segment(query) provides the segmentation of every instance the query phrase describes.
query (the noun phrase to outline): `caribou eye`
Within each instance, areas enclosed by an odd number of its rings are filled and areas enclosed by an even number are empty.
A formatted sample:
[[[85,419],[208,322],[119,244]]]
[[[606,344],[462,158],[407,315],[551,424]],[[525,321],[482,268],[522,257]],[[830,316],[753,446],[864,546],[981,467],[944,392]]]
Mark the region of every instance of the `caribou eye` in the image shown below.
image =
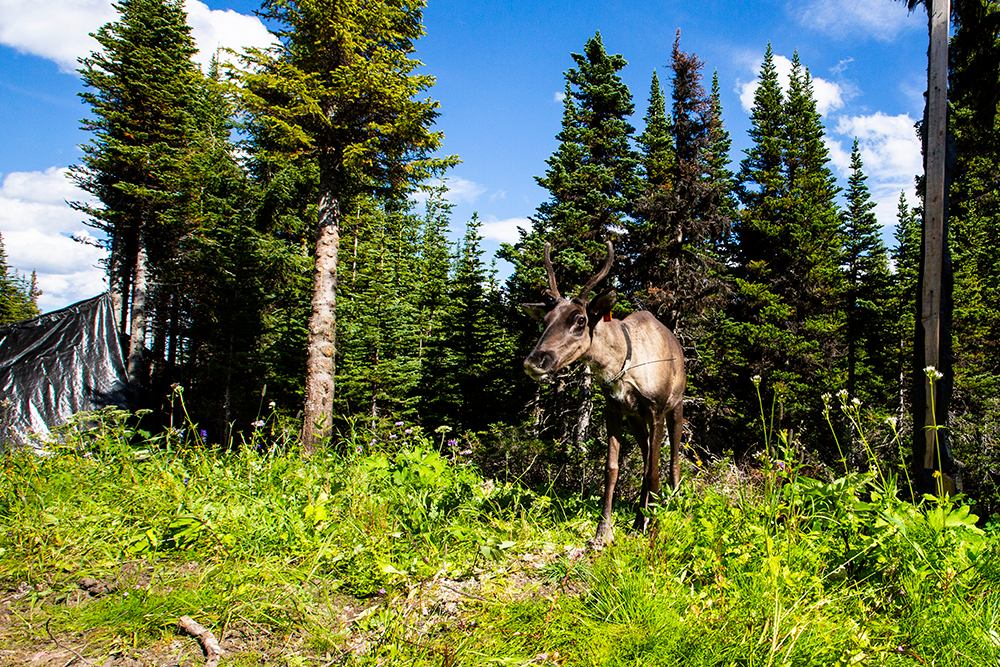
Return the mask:
[[[587,320],[585,316],[581,314],[582,315],[577,315],[576,318],[575,323],[577,327],[582,327],[586,324]]]

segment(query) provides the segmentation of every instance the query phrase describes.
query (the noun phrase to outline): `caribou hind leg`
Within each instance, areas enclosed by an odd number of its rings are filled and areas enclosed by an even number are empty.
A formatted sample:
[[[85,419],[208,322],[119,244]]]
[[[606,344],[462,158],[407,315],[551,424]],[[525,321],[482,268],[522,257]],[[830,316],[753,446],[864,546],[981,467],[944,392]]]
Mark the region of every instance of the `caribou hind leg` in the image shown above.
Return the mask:
[[[649,492],[650,468],[651,461],[650,452],[650,430],[647,420],[636,414],[629,414],[628,419],[630,430],[641,451],[643,465],[642,482],[636,509],[636,517],[632,530],[643,531],[645,528],[645,520],[642,510],[644,506],[644,499],[648,497]]]
[[[636,518],[633,529],[644,532],[648,523],[647,512],[651,498],[660,494],[660,462],[661,450],[664,434],[664,417],[662,413],[653,412],[649,425],[647,445],[643,447],[644,461],[643,481],[636,510]],[[644,426],[643,431],[647,431]]]
[[[609,438],[609,444],[605,475],[605,487],[602,502],[602,515],[598,525],[595,542],[599,544],[608,543],[613,539],[613,525],[611,517],[613,496],[619,472],[619,458],[622,439],[622,416],[621,409],[613,403],[609,402],[606,409],[606,424]]]

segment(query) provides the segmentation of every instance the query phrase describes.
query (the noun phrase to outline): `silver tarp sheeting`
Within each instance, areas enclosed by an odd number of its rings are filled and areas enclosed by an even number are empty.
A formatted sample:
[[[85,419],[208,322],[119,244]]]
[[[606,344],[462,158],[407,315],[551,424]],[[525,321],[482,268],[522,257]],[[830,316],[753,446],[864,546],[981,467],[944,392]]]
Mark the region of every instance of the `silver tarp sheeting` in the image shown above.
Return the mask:
[[[13,447],[28,446],[40,450],[50,429],[63,423],[74,413],[115,405],[126,407],[129,390],[110,295],[105,294],[35,318],[0,326],[0,451]]]

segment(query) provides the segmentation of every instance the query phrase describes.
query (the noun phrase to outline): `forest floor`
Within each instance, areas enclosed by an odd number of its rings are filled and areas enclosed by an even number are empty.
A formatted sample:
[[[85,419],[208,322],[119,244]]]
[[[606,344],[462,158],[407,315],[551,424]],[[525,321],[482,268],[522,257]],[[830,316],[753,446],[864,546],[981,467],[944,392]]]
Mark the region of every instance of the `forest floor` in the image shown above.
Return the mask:
[[[355,434],[334,453],[313,457],[252,447],[220,452],[195,443],[167,441],[136,449],[122,426],[46,457],[11,455],[0,460],[0,666],[63,667],[248,667],[256,664],[289,667],[473,667],[686,665],[696,667],[781,665],[903,667],[949,664],[994,667],[1000,663],[1000,516],[980,521],[966,497],[930,497],[912,504],[905,469],[874,465],[870,471],[814,471],[790,456],[744,468],[728,460],[684,463],[684,485],[652,507],[647,533],[632,533],[634,488],[619,488],[623,502],[614,509],[615,542],[600,550],[586,549],[600,513],[598,496],[556,492],[543,477],[537,491],[520,483],[532,467],[555,474],[559,467],[534,465],[539,455],[530,441],[491,478],[459,453],[440,453],[427,436],[395,428]]]
[[[542,571],[562,556],[582,558],[582,550],[569,554],[550,552],[523,554],[500,572],[484,569],[461,579],[440,578],[414,584],[405,592],[362,599],[341,595],[316,600],[314,609],[301,609],[292,604],[284,612],[290,616],[327,617],[333,627],[327,628],[339,639],[338,646],[317,649],[315,638],[305,629],[281,635],[242,617],[231,618],[217,640],[223,652],[223,665],[336,665],[366,652],[373,637],[371,625],[363,621],[386,611],[408,626],[408,642],[425,643],[432,652],[437,638],[473,629],[476,623],[469,609],[503,602],[553,603],[560,597],[578,596],[585,587],[575,576],[554,581]],[[158,562],[144,559],[125,562],[104,578],[76,578],[66,572],[52,572],[39,577],[39,584],[9,580],[0,582],[0,666],[65,667],[78,664],[105,667],[186,667],[206,664],[207,656],[203,644],[177,627],[158,636],[124,638],[99,626],[81,632],[81,618],[85,608],[111,596],[164,595],[176,581],[197,582],[211,567],[197,562]],[[548,662],[548,653],[536,655],[537,664]],[[443,664],[449,664],[446,650],[442,653]]]

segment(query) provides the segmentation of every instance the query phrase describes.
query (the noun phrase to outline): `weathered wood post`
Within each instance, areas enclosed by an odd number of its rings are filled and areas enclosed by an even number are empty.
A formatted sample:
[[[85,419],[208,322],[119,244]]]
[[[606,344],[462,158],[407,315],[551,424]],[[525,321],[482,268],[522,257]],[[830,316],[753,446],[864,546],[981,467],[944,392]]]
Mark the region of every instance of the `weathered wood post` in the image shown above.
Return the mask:
[[[950,308],[951,294],[950,260],[947,249],[947,131],[948,52],[950,0],[931,0],[928,4],[930,41],[928,67],[928,84],[924,131],[925,179],[922,256],[919,294],[920,308],[914,352],[914,467],[921,493],[935,493],[939,488],[933,473],[940,470],[943,491],[954,493],[954,485],[945,474],[952,466],[946,431],[936,428],[946,426],[951,383],[950,336],[950,313],[942,310]]]

